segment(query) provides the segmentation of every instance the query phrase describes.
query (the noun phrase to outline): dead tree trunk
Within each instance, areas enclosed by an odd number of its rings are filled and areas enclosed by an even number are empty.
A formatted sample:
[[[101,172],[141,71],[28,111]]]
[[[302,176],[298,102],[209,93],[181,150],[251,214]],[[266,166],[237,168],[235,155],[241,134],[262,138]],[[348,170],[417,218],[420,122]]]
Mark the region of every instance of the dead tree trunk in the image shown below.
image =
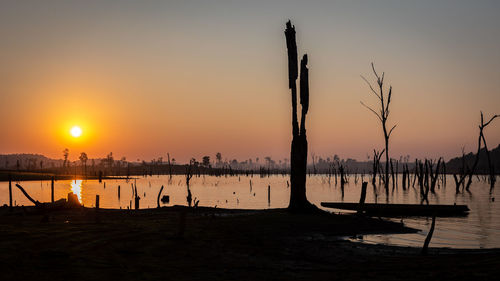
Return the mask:
[[[372,69],[377,80],[378,92],[376,91],[368,80],[362,76],[363,80],[367,83],[372,93],[375,94],[380,101],[380,111],[378,112],[361,102],[361,104],[367,108],[377,116],[380,121],[382,125],[382,129],[384,134],[385,152],[385,159],[386,157],[384,183],[385,187],[387,193],[388,192],[389,182],[389,167],[390,163],[389,150],[389,138],[396,126],[395,124],[389,131],[387,128],[387,121],[389,114],[389,106],[391,101],[392,91],[392,86],[389,87],[389,91],[386,98],[384,95],[384,91],[383,87],[384,83],[384,72],[380,77],[374,68],[374,64],[372,63]]]
[[[395,187],[395,182],[396,184],[395,178],[394,167],[392,159],[390,159],[391,177],[392,175],[392,188],[394,191]],[[397,166],[397,161],[396,164]]]
[[[403,190],[406,190],[406,177],[407,177],[406,173],[406,169],[403,163],[402,179],[402,186]]]
[[[10,173],[8,177],[9,181],[9,206],[11,210],[13,206],[12,200],[13,202],[12,197],[12,177]]]
[[[168,161],[169,173],[169,177],[171,180],[172,176],[172,168],[171,164],[170,157],[169,153],[167,153]]]
[[[51,181],[51,203],[54,203],[54,176],[52,176]]]
[[[467,185],[466,183],[465,188],[468,192],[472,182],[472,178],[475,172],[475,170],[479,162],[480,151],[481,147],[481,140],[482,130],[480,127],[480,134],[478,140],[478,147],[476,156],[472,168],[465,173],[463,174],[464,180],[468,175]]]
[[[483,142],[484,147],[487,157],[488,164],[490,177],[490,189],[491,191],[494,187],[496,180],[495,172],[494,167],[492,163],[483,132],[484,127],[485,127],[496,118],[500,116],[500,115],[494,115],[485,125],[484,122],[483,114],[481,111],[481,121],[480,132],[480,136]]]
[[[97,211],[100,207],[100,196],[96,194],[95,207]]]
[[[365,201],[366,197],[366,191],[368,183],[369,182],[363,182],[362,184],[362,188],[360,198],[357,214],[362,214]]]
[[[190,188],[190,181],[193,175],[192,172],[192,164],[194,164],[194,160],[190,160],[190,162],[188,166],[186,168],[186,181],[187,191],[187,195],[186,199],[188,204],[188,207],[191,207],[192,201],[192,194]]]
[[[465,178],[469,177],[468,178],[467,183],[464,188],[468,191],[472,182],[472,178],[475,172],[477,166],[479,162],[480,153],[481,149],[481,144],[483,141],[487,155],[490,172],[490,174],[495,174],[491,172],[493,169],[486,144],[485,138],[483,132],[484,128],[492,122],[496,118],[500,116],[500,115],[494,115],[488,122],[484,123],[483,113],[481,111],[481,122],[479,126],[479,131],[478,144],[477,153],[472,168],[467,171],[462,173],[460,180],[455,179],[457,186],[457,192],[458,194],[459,184],[465,183]],[[465,158],[463,155],[463,169],[465,169]],[[493,185],[494,183],[495,179],[493,179]],[[493,188],[492,184],[491,188]],[[464,156],[464,151],[463,154]]]
[[[137,187],[135,184],[135,191],[134,189],[135,193],[134,191],[135,195],[134,200],[135,204],[135,208],[136,210],[140,209],[140,197],[138,195],[137,191]]]
[[[342,164],[341,166],[340,164],[339,169],[341,180],[341,184],[342,200],[344,197],[344,193],[345,177],[344,168]]]
[[[445,188],[446,184],[446,164],[444,160],[443,159],[442,168],[442,179],[443,185]]]
[[[158,194],[157,199],[157,208],[160,208],[160,197],[163,190],[164,186],[162,185]]]
[[[375,188],[376,184],[376,180],[377,172],[379,169],[380,163],[380,159],[382,155],[385,151],[385,149],[380,152],[379,152],[374,149],[373,164],[372,169],[373,167],[373,173],[372,184]]]
[[[424,242],[423,249],[422,247],[421,253],[422,255],[426,255],[428,250],[428,247],[429,245],[434,231],[435,225],[436,216],[434,215],[432,219],[432,221],[430,229],[428,234]]]
[[[291,187],[289,209],[298,210],[303,210],[313,206],[308,201],[306,197],[306,186],[307,158],[308,148],[305,125],[306,115],[308,111],[309,103],[309,93],[308,70],[307,66],[308,60],[306,53],[301,60],[300,87],[301,119],[300,130],[299,127],[297,112],[297,94],[296,81],[298,77],[298,67],[297,48],[295,36],[295,28],[289,20],[286,25],[285,35],[288,53],[288,61],[289,89],[291,90],[292,104],[292,131],[291,156],[290,160],[291,168],[291,176],[290,174]]]
[[[440,167],[442,159],[440,157],[437,163],[435,172],[433,172],[432,165],[432,163],[429,164],[430,168],[430,170],[431,184],[430,189],[432,193],[435,193],[435,187],[438,180],[440,169]]]

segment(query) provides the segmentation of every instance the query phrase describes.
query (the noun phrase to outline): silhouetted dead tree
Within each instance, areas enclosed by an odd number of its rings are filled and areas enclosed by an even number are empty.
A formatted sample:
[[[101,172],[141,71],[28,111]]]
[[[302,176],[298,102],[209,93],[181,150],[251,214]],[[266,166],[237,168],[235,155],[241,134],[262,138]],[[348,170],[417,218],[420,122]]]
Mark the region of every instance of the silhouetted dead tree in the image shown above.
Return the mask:
[[[483,133],[483,129],[488,125],[496,118],[500,116],[500,115],[494,115],[488,122],[484,123],[483,113],[481,111],[481,125],[479,126],[480,130],[480,136],[483,142],[483,143],[487,157],[488,164],[490,177],[490,189],[493,189],[496,181],[495,169],[494,169],[486,142],[485,137]]]
[[[135,208],[136,210],[140,208],[140,196],[139,198],[137,190],[137,186],[135,183],[134,195],[135,193],[134,201],[135,199]]]
[[[403,164],[402,179],[402,186],[403,190],[406,190],[407,174],[408,176],[407,171],[407,164]]]
[[[162,192],[164,188],[164,186],[162,185],[158,194],[157,199],[157,208],[160,208],[160,197]]]
[[[467,173],[465,171],[469,169],[467,165],[466,166],[465,155],[465,149],[466,148],[462,147],[462,166],[460,172],[459,177],[457,177],[457,174],[453,174],[453,176],[456,186],[456,194],[460,193],[460,186],[462,186],[464,185],[464,181],[466,177]]]
[[[313,205],[309,203],[306,196],[307,152],[308,148],[305,125],[306,117],[309,106],[309,93],[308,70],[307,66],[308,60],[307,54],[304,55],[301,61],[300,84],[301,123],[299,128],[297,113],[297,94],[296,81],[298,77],[298,66],[297,49],[295,32],[295,28],[289,20],[286,24],[285,34],[288,53],[288,61],[289,89],[291,90],[292,104],[292,133],[291,156],[290,160],[291,168],[291,176],[290,174],[291,187],[289,209],[298,210],[310,209]]]
[[[441,181],[443,182],[443,186],[446,186],[446,163],[443,159],[443,164],[441,166],[442,171],[441,173],[442,177]]]
[[[424,242],[424,244],[422,248],[421,253],[422,255],[426,255],[428,250],[428,247],[432,238],[432,236],[434,231],[436,218],[435,214],[432,218],[432,221],[430,229],[426,238]]]
[[[394,191],[396,182],[395,177],[395,173],[394,168],[393,161],[394,160],[390,159],[390,165],[392,180],[392,188]],[[396,167],[398,164],[396,160],[396,162]]]
[[[435,171],[433,171],[433,165],[432,161],[430,161],[428,162],[430,174],[431,183],[430,187],[430,191],[433,193],[435,193],[435,188],[438,178],[440,170],[440,166],[441,164],[442,158],[439,158],[437,163],[436,166]]]
[[[490,176],[492,177],[491,188],[493,188],[495,182],[495,178],[494,169],[492,165],[489,153],[483,131],[485,127],[489,125],[495,118],[499,117],[499,115],[493,115],[488,122],[484,123],[484,119],[482,111],[480,112],[481,116],[481,122],[479,126],[479,130],[478,145],[477,153],[472,168],[469,170],[468,175],[468,180],[465,189],[469,190],[472,180],[473,174],[474,174],[478,164],[480,155],[481,145],[481,141],[484,145],[484,147],[487,155],[490,172]]]
[[[366,191],[368,183],[369,182],[363,182],[362,185],[361,193],[360,198],[358,209],[357,211],[358,215],[360,215],[362,214],[365,201],[366,197]]]
[[[192,166],[194,163],[193,159],[192,161],[191,159],[190,162],[188,166],[186,168],[186,180],[187,192],[188,194],[186,198],[189,208],[192,204],[192,196],[190,188],[190,181],[193,175],[192,170]]]
[[[380,163],[380,159],[383,154],[384,154],[385,150],[384,148],[381,152],[379,152],[374,149],[373,164],[373,170],[372,185],[375,186],[376,184],[376,180],[377,172],[379,169]]]
[[[417,159],[416,158],[416,163],[415,174],[418,180],[418,182],[420,189],[421,200],[421,204],[425,202],[428,204],[429,183],[428,178],[428,162],[429,161],[425,160],[425,164]]]
[[[390,112],[389,107],[391,101],[392,91],[392,86],[389,87],[389,93],[385,97],[383,88],[384,82],[384,72],[380,77],[374,68],[374,64],[372,62],[371,66],[374,74],[377,80],[378,92],[375,90],[371,84],[365,77],[361,76],[363,80],[367,83],[372,93],[377,96],[380,101],[380,112],[376,111],[362,102],[360,103],[376,115],[381,122],[384,135],[386,163],[385,164],[385,173],[384,182],[386,190],[388,190],[389,182],[389,158],[389,138],[396,126],[395,124],[389,131],[387,128],[387,120]]]
[[[170,156],[168,152],[167,154],[168,163],[169,171],[169,176],[171,180],[172,177],[172,167],[170,159]]]
[[[339,171],[341,179],[341,188],[342,198],[344,198],[344,186],[346,182],[345,177],[345,173],[344,169],[345,169],[343,165],[340,165],[339,167]]]

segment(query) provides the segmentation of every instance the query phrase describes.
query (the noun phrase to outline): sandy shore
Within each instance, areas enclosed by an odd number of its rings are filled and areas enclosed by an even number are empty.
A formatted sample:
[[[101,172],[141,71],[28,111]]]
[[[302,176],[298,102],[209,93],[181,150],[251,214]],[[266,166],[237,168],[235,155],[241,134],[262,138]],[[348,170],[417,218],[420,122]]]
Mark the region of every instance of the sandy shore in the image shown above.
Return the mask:
[[[397,223],[346,215],[314,214],[291,214],[285,210],[247,211],[206,208],[190,209],[183,207],[175,207],[135,211],[121,210],[96,210],[84,208],[49,212],[41,212],[32,207],[16,207],[12,212],[6,207],[0,207],[0,280],[125,280],[423,280],[428,277],[437,280],[463,278],[474,280],[492,280],[500,271],[500,250],[431,250],[429,256],[419,256],[419,249],[360,244],[339,240],[338,237],[374,233],[398,233],[415,231]]]

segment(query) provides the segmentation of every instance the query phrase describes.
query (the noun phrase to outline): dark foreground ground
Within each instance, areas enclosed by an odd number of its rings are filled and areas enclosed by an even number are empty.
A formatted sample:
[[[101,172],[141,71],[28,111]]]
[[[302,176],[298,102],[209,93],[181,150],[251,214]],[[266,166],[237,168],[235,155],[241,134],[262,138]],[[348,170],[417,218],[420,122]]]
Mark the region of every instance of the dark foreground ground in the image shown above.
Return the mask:
[[[37,211],[33,208],[15,208],[11,213],[7,207],[0,207],[0,280],[447,280],[497,280],[500,269],[500,250],[472,251],[431,250],[429,256],[419,256],[419,249],[356,244],[336,239],[337,235],[412,231],[399,224],[347,216],[323,214],[305,215],[291,214],[284,210],[252,211],[231,211],[205,208],[191,209],[180,207],[135,211],[107,210],[77,209],[45,213]]]

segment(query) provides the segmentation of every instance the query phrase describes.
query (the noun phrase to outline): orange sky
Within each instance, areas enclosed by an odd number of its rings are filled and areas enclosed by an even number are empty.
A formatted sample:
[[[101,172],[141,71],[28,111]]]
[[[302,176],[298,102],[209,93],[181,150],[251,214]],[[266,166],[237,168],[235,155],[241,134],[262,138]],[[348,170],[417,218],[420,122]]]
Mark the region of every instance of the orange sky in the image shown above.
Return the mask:
[[[393,134],[391,156],[409,155],[413,157],[450,157],[460,154],[462,145],[468,151],[475,150],[480,109],[488,116],[500,112],[500,96],[497,82],[500,75],[500,21],[496,14],[499,4],[484,1],[483,5],[473,5],[467,1],[404,3],[398,1],[360,2],[347,1],[295,3],[275,1],[216,2],[210,5],[203,1],[137,2],[66,1],[29,2],[0,4],[0,35],[5,39],[0,48],[0,124],[3,133],[0,139],[0,153],[38,153],[61,159],[63,148],[69,148],[72,160],[83,150],[91,157],[103,157],[111,151],[117,158],[125,156],[130,160],[166,157],[167,152],[180,161],[221,152],[225,158],[244,159],[269,156],[279,160],[288,157],[291,137],[290,95],[287,86],[287,58],[283,31],[286,20],[290,17],[296,26],[299,51],[309,53],[311,98],[308,122],[309,151],[318,155],[348,157],[365,160],[367,154],[383,145],[382,133],[374,115],[361,106],[359,100],[375,106],[376,100],[361,79],[360,74],[371,78],[370,62],[374,61],[378,70],[386,72],[386,82],[393,85],[393,102],[389,123],[399,125]],[[491,148],[500,142],[500,120],[484,131]],[[85,133],[78,141],[69,137],[69,128],[79,124]]]

